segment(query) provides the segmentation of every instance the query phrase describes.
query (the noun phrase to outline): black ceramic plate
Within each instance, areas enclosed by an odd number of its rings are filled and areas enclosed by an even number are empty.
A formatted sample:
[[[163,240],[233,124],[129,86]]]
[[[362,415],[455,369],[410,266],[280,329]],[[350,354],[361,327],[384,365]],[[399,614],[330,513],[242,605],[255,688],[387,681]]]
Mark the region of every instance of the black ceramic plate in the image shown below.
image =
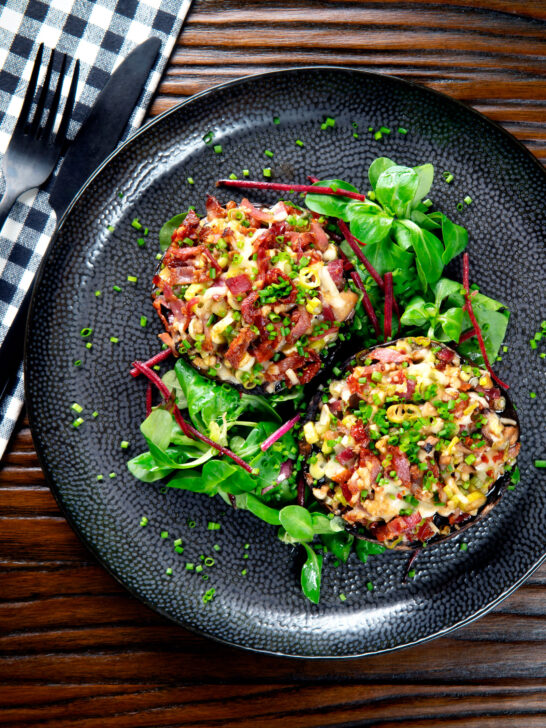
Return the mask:
[[[543,472],[533,468],[533,458],[545,456],[544,361],[528,345],[546,311],[544,225],[545,175],[535,160],[510,136],[478,114],[444,96],[397,79],[345,69],[312,68],[261,75],[230,83],[201,94],[153,121],[107,161],[76,199],[49,251],[32,306],[26,350],[27,399],[35,443],[51,487],[71,524],[104,565],[139,599],[188,628],[235,645],[282,655],[336,657],[372,654],[430,639],[483,614],[511,591],[536,567],[546,552],[546,492]],[[320,606],[313,605],[302,596],[298,582],[297,554],[276,539],[275,531],[246,512],[233,512],[220,500],[139,483],[128,474],[124,460],[145,448],[138,426],[143,417],[145,384],[128,376],[129,362],[156,353],[160,328],[148,296],[158,248],[157,234],[163,222],[194,203],[199,211],[217,179],[249,168],[252,178],[262,178],[262,168],[271,166],[273,180],[304,183],[307,174],[346,178],[365,191],[368,163],[381,154],[409,166],[432,161],[437,172],[431,196],[436,206],[469,228],[472,278],[485,292],[506,303],[513,313],[499,375],[510,383],[522,426],[521,483],[504,497],[490,515],[460,536],[421,554],[411,583],[401,583],[408,555],[391,552],[362,564],[353,557],[338,568],[326,560]],[[215,556],[208,581],[185,569],[185,562],[199,563],[200,554]],[[151,230],[144,247],[137,246],[138,233],[130,225],[136,216]],[[84,424],[74,430],[71,403],[82,404]],[[394,131],[377,141],[366,129],[383,125]],[[201,140],[210,130],[223,152],[219,154]],[[459,214],[455,205],[468,193],[474,201]],[[214,586],[216,598],[204,606],[201,595]],[[251,195],[253,202],[273,202],[275,195]],[[92,326],[91,350],[79,332]],[[320,129],[326,115],[336,119],[335,128]],[[455,176],[452,185],[445,184],[440,173],[446,169]],[[184,554],[173,552],[174,538],[183,540]],[[206,530],[210,520],[222,522],[221,531]],[[150,319],[147,328],[139,326],[142,313]],[[128,452],[119,448],[122,439],[131,442]],[[227,202],[231,193],[220,189],[219,198]],[[138,525],[143,515],[150,519],[146,528]],[[263,155],[265,148],[275,152],[272,160]],[[358,123],[358,139],[353,138],[353,122]]]

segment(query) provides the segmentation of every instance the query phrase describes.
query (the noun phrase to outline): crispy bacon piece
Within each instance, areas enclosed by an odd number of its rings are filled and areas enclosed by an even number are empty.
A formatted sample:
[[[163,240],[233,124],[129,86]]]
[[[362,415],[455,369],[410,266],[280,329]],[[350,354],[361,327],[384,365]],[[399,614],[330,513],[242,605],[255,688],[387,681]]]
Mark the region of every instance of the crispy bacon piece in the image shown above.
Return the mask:
[[[252,287],[252,283],[248,275],[244,274],[239,274],[239,275],[228,278],[227,277],[225,281],[227,286],[231,292],[235,296],[244,294],[248,292]]]
[[[438,353],[437,351],[437,356],[439,360],[446,363],[450,363],[453,359],[455,355],[455,352],[451,350],[446,348],[442,348]]]
[[[344,276],[344,270],[343,261],[340,259],[335,259],[337,260],[331,261],[327,264],[327,269],[335,285],[337,286],[338,290],[343,290],[344,285],[345,281]]]
[[[370,480],[373,484],[382,468],[379,458],[367,448],[363,447],[360,452],[359,457],[359,466],[367,468],[370,473]]]
[[[265,380],[273,382],[279,380],[285,373],[288,369],[292,369],[295,371],[301,367],[302,367],[305,362],[305,358],[297,354],[291,354],[278,362],[270,366],[265,373]]]
[[[309,314],[304,306],[299,306],[291,315],[291,329],[289,334],[286,339],[287,345],[292,345],[302,337],[310,327],[312,322],[311,314]]]
[[[367,429],[361,420],[357,420],[357,421],[351,428],[350,433],[353,438],[357,444],[359,444],[363,447],[367,447],[370,441],[369,433]]]
[[[254,332],[249,328],[245,326],[239,333],[235,339],[231,343],[224,357],[227,359],[234,369],[237,369],[255,336]]]
[[[407,379],[406,382],[406,391],[399,396],[407,400],[411,400],[416,389],[416,384],[415,380]]]
[[[305,384],[311,381],[318,373],[321,367],[321,360],[319,356],[315,351],[309,349],[305,350],[306,358],[305,363],[299,376],[300,383]]]
[[[371,524],[370,529],[379,541],[385,541],[390,540],[415,528],[415,527],[421,520],[421,516],[417,510],[415,513],[407,516],[398,516],[387,523],[381,525]]]
[[[259,300],[259,294],[256,290],[255,292],[249,294],[242,302],[241,307],[241,311],[244,321],[249,324],[253,324],[255,319],[259,312],[255,307],[255,303]]]
[[[408,486],[411,484],[410,463],[408,457],[396,446],[388,446],[388,451],[392,456],[392,463],[393,467],[404,486]]]
[[[247,198],[243,198],[240,205],[253,219],[259,222],[269,223],[273,222],[274,218],[273,214],[257,208],[253,206]]]
[[[350,463],[355,460],[356,456],[355,452],[351,448],[347,448],[337,454],[336,459],[341,465],[346,466]]]
[[[406,354],[391,348],[378,348],[368,353],[368,358],[385,363],[401,363],[405,361],[411,361],[411,358]]]
[[[269,339],[270,332],[265,329],[265,324],[266,320],[261,316],[256,318],[256,320],[261,336],[261,340],[258,346],[253,349],[252,353],[260,364],[270,360],[275,354],[282,339],[280,332],[281,325],[279,323],[275,324],[275,339]]]
[[[423,543],[429,540],[436,533],[432,526],[432,517],[428,517],[425,521],[419,528],[416,534],[416,538]]]
[[[227,213],[225,209],[221,206],[216,197],[209,195],[207,197],[206,203],[207,219],[210,221],[219,218],[223,218],[227,217]]]
[[[195,240],[200,223],[200,219],[196,214],[194,210],[190,210],[187,214],[183,222],[173,233],[172,238],[172,242],[178,242],[187,238]]]
[[[321,226],[317,222],[313,221],[310,225],[310,229],[313,234],[315,238],[315,245],[317,249],[323,252],[327,250],[329,244],[329,240],[328,236]]]

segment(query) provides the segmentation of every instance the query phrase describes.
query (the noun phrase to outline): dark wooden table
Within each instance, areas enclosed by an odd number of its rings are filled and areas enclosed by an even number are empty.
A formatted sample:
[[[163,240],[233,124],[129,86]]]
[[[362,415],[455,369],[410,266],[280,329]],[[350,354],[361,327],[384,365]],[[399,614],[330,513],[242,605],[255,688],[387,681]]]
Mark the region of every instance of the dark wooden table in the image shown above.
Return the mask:
[[[272,658],[222,646],[177,628],[132,598],[95,562],[63,519],[45,483],[26,422],[22,421],[0,469],[0,726],[99,727],[169,726],[291,728],[330,726],[505,728],[546,727],[546,566],[534,573],[524,586],[487,616],[441,640],[376,658],[321,661]],[[150,113],[155,116],[185,98],[222,81],[271,69],[328,63],[396,74],[442,91],[473,106],[514,134],[540,159],[546,161],[546,3],[539,0],[428,0],[417,2],[345,0],[197,0]]]

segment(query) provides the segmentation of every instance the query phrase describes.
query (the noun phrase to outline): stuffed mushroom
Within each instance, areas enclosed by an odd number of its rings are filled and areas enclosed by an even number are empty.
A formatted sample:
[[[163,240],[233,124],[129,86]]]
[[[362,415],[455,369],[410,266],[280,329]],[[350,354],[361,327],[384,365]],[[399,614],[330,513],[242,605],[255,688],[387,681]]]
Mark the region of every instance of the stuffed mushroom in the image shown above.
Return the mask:
[[[454,350],[424,337],[402,339],[358,354],[315,397],[302,430],[301,451],[305,458],[305,475],[315,497],[360,534],[395,548],[409,548],[450,535],[489,509],[498,497],[505,472],[514,466],[520,448],[518,423],[504,393],[493,385],[488,372],[463,361]]]
[[[329,235],[323,218],[282,201],[267,209],[257,209],[246,198],[238,205],[232,201],[223,206],[210,195],[206,202],[207,216],[200,219],[192,209],[173,234],[171,243],[154,278],[153,303],[166,329],[161,338],[178,355],[185,355],[202,373],[245,389],[269,393],[307,383],[316,376],[327,353],[335,346],[341,327],[353,316],[358,297],[348,286],[344,264],[337,246]]]

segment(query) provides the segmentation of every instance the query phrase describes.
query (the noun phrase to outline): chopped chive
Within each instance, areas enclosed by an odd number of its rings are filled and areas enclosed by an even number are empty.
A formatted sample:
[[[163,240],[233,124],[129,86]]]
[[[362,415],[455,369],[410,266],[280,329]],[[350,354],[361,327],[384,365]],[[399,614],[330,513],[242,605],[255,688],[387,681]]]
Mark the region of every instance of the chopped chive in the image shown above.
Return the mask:
[[[221,550],[221,546],[220,548],[219,544],[214,544],[213,547],[214,550],[218,552],[219,551]]]
[[[210,144],[213,138],[213,133],[214,132],[210,131],[203,136],[202,141],[206,144]]]
[[[191,571],[195,569],[195,565],[191,562],[187,562],[185,565],[185,569]]]
[[[134,218],[131,224],[132,227],[137,230],[141,230],[143,226],[142,225],[139,221],[138,218]]]
[[[119,343],[119,339],[116,337],[115,336],[111,336],[109,340],[110,340],[111,343],[115,343],[115,344]]]
[[[458,202],[460,203],[457,203],[456,208],[458,211],[462,211],[464,208],[464,204],[462,202]]]
[[[221,524],[216,522],[210,521],[209,521],[207,525],[207,529],[210,530],[220,530],[221,526]]]
[[[243,176],[248,177],[250,174],[249,170],[244,168],[242,172]]]
[[[269,178],[272,176],[271,168],[265,168],[261,171],[263,171],[263,176]]]
[[[537,468],[541,469],[546,468],[546,460],[535,460],[534,462],[534,466]]]
[[[146,242],[144,238],[138,238],[137,241],[137,243],[139,247],[143,247],[144,246]]]
[[[204,560],[204,562],[205,566],[210,567],[214,565],[215,563],[215,562],[214,558],[210,557],[206,557]]]
[[[176,539],[175,539],[173,543],[174,546],[180,546],[182,543],[182,539],[180,538]]]
[[[410,578],[414,578],[416,573],[414,569],[411,569],[408,573],[408,577]]]
[[[343,593],[341,593],[338,595],[341,602],[345,602],[347,598],[345,594]]]
[[[80,332],[80,335],[85,338],[90,336],[92,334],[93,330],[92,328],[86,327],[87,328],[82,328]]]
[[[132,275],[128,275],[127,277],[127,281],[129,282],[136,283],[138,279],[137,276]]]
[[[82,362],[81,360],[75,360],[73,363],[74,366],[81,366]]]
[[[121,191],[118,192],[118,196],[121,200],[124,196],[124,193]]]
[[[196,566],[195,569],[196,572],[199,573],[203,571],[203,566],[199,564],[199,565]]]
[[[247,569],[246,568],[242,570],[241,573],[242,576],[246,576],[247,572]]]
[[[115,227],[112,225],[108,225],[107,228],[108,231],[112,233],[115,231]]]
[[[99,413],[97,412],[99,411],[95,411],[92,413],[92,417],[95,418],[97,417]]]
[[[170,567],[169,566],[166,570],[166,575],[171,576],[172,576],[173,572],[172,568]]]
[[[164,539],[167,538],[168,538],[168,531],[163,531],[160,533],[160,537]]]
[[[98,474],[96,477],[96,480],[100,482],[101,481],[103,481],[104,477],[102,474]]]
[[[139,525],[142,527],[144,527],[149,524],[147,523],[149,522],[147,517],[145,516],[143,516],[140,521]]]
[[[72,424],[74,428],[77,428],[81,426],[82,423],[83,425],[84,419],[80,417],[78,417],[78,418],[74,420]]]
[[[182,546],[178,545],[174,547],[175,552],[179,554],[181,554],[184,552],[184,548]]]
[[[266,149],[264,152],[265,156],[270,157],[268,158],[273,158],[274,154],[271,150]]]
[[[103,294],[102,293],[100,290],[96,290],[95,292],[95,296],[98,297],[99,297]]]
[[[162,259],[162,253],[157,253],[155,257],[157,261]]]
[[[219,145],[214,145],[213,149],[215,153],[219,154],[222,153],[222,145],[221,145],[217,144]]]
[[[83,408],[79,403],[75,402],[71,405],[71,409],[72,409],[79,414],[80,413],[83,411]]]
[[[140,317],[140,326],[142,327],[146,327],[148,321],[147,317],[143,315],[143,316]]]
[[[273,119],[273,123],[277,125],[280,124],[280,118],[277,116],[276,115]]]
[[[537,348],[537,342],[533,339],[531,340],[530,341],[530,346],[533,350]]]
[[[443,171],[442,175],[446,183],[450,184],[453,180],[454,179],[454,175],[447,171]]]
[[[536,399],[536,393],[534,392],[530,392],[530,398],[534,399],[535,397]]]
[[[368,581],[366,585],[368,591],[373,591],[374,587],[373,583],[370,581]]]
[[[296,139],[295,142],[296,145],[300,147],[303,147],[304,145],[303,141],[299,139]]]
[[[117,292],[121,292],[122,288],[117,285],[114,285],[113,288],[114,291]]]
[[[379,130],[374,133],[374,139],[376,140],[380,140],[383,136],[382,132]]]
[[[237,180],[237,176],[233,173],[232,172],[229,176],[229,179],[233,180]]]
[[[463,201],[468,205],[470,205],[472,202],[472,198],[468,195],[464,197]]]
[[[121,440],[120,446],[122,449],[126,449],[128,448],[130,444],[129,441],[123,440],[122,442]]]
[[[109,474],[109,478],[112,479],[116,478],[116,473],[114,472],[110,472]]]
[[[193,178],[192,177],[188,177],[187,179],[187,183],[191,185],[194,185],[195,183]]]
[[[398,129],[398,133],[404,135],[408,133],[408,130],[402,127],[399,127]]]
[[[391,129],[390,128],[385,126],[382,126],[381,125],[380,130],[383,134],[387,134],[387,135],[391,133]]]
[[[468,544],[465,542],[464,542],[460,544],[460,550],[464,552],[466,552],[468,549]]]

